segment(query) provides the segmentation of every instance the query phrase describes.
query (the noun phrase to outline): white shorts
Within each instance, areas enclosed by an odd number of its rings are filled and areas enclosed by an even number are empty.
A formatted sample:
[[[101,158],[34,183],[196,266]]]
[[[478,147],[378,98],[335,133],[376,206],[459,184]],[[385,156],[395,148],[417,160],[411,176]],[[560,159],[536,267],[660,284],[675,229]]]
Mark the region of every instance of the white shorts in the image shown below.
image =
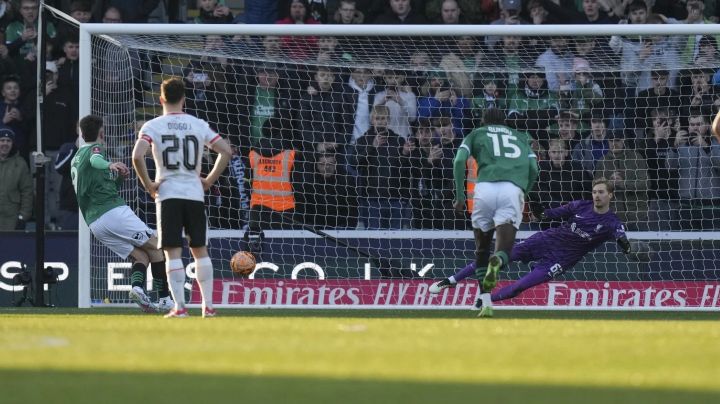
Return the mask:
[[[500,225],[511,223],[517,230],[522,222],[522,215],[524,204],[524,192],[519,187],[512,183],[503,181],[504,182],[480,182],[475,185],[473,203],[473,210],[471,216],[472,228],[487,232]]]
[[[127,206],[120,206],[110,210],[94,221],[89,227],[93,235],[104,245],[123,259],[127,258],[135,247],[140,247],[146,243],[151,237],[155,235],[155,231],[151,229],[135,215],[135,213]]]

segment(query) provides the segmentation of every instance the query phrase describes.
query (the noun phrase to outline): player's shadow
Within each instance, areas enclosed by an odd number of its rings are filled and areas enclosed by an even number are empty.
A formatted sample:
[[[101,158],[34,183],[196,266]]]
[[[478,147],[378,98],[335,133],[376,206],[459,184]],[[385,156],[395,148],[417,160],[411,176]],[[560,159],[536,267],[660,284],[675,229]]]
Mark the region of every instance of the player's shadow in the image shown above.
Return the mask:
[[[581,403],[585,404],[602,403],[710,403],[720,401],[720,392],[597,386],[590,387],[554,385],[461,383],[393,380],[377,380],[297,376],[208,374],[186,373],[101,372],[48,370],[0,370],[0,384],[3,390],[3,402],[14,403],[93,404],[102,403],[107,404],[135,402],[141,396],[143,402],[154,403],[334,403],[352,404],[357,403],[448,403],[471,402],[496,403]]]

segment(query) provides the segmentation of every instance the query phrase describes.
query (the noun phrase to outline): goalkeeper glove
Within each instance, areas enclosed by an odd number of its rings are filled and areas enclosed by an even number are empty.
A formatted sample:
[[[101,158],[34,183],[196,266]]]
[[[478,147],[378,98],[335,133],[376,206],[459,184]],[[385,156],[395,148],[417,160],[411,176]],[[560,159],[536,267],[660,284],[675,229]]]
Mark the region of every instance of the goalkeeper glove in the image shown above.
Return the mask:
[[[628,239],[624,236],[618,239],[617,238],[617,243],[619,247],[620,247],[624,254],[629,254],[631,251],[631,245]]]

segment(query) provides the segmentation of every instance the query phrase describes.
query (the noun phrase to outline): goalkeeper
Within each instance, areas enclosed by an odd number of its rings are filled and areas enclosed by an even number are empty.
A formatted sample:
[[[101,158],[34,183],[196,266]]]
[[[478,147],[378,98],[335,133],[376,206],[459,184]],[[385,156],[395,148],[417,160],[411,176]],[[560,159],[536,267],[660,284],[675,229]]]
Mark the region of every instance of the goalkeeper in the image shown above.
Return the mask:
[[[549,281],[571,268],[587,254],[605,242],[614,239],[625,254],[629,254],[631,249],[622,223],[609,206],[613,196],[614,187],[611,182],[601,177],[593,182],[592,192],[593,200],[577,200],[557,208],[532,212],[539,219],[567,219],[560,227],[552,228],[537,233],[525,240],[515,244],[510,255],[510,261],[534,262],[530,272],[515,282],[498,290],[491,294],[491,302],[513,298],[529,288]],[[429,289],[430,293],[438,293],[447,287],[455,287],[456,283],[475,273],[475,263],[473,262],[454,275],[431,285]],[[478,298],[473,309],[491,310],[487,303]]]

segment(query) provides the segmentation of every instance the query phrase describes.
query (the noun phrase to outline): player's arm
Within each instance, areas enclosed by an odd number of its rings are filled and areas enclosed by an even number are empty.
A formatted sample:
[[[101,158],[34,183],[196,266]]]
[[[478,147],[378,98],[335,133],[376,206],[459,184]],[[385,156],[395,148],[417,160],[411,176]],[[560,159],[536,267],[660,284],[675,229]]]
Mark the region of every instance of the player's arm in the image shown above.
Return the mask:
[[[453,171],[455,186],[455,198],[454,205],[457,210],[464,210],[466,199],[465,181],[466,179],[466,163],[470,154],[470,149],[467,144],[468,142],[466,138],[459,148],[453,162]]]
[[[219,137],[211,144],[210,149],[219,154],[212,169],[205,179],[201,179],[203,184],[204,190],[208,190],[217,180],[226,168],[232,156],[232,151],[230,146],[227,141]]]
[[[624,235],[619,238],[616,241],[619,247],[620,247],[624,254],[628,254],[631,253],[631,244],[630,242],[625,235]]]
[[[106,170],[108,169],[119,174],[117,178],[116,177],[116,182],[121,182],[129,173],[129,169],[124,163],[120,162],[116,162],[112,163],[106,160],[102,153],[101,149],[97,146],[94,146],[90,160],[91,166],[96,169],[102,170]]]
[[[527,141],[528,151],[529,166],[528,183],[528,187],[525,193],[529,195],[534,188],[539,176],[539,170],[538,159],[536,154],[532,146],[532,139],[530,135],[526,133],[524,133]]]
[[[132,157],[133,165],[139,180],[147,192],[154,198],[159,184],[153,182],[150,178],[145,160],[145,156],[150,146],[150,138],[146,135],[141,135],[134,145]]]
[[[546,209],[543,214],[544,218],[553,219],[557,219],[569,217],[573,215],[575,201],[568,203],[559,207],[550,209]]]
[[[539,169],[537,160],[537,156],[533,153],[529,157],[529,177],[527,193],[529,194],[534,188],[536,183],[539,176]]]
[[[616,226],[614,235],[617,243],[619,247],[620,247],[624,254],[628,254],[631,253],[631,244],[627,237],[624,226],[620,221]]]

